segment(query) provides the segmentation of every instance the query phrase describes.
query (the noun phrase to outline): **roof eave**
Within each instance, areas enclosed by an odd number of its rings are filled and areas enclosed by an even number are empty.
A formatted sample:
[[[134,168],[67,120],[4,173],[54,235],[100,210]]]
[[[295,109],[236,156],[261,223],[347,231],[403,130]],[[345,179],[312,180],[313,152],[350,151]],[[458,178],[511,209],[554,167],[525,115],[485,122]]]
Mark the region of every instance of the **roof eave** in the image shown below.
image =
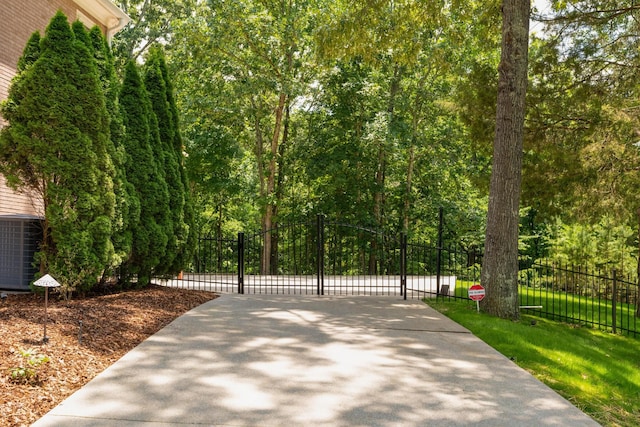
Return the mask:
[[[131,18],[110,0],[74,0],[74,2],[106,27],[106,35],[109,42],[114,35],[130,22]]]

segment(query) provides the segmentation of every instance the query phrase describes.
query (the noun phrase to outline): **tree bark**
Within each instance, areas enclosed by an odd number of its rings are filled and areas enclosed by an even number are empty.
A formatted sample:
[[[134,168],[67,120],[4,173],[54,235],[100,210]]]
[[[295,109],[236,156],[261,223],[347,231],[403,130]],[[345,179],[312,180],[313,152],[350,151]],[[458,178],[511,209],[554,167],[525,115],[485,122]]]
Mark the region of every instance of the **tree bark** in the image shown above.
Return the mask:
[[[381,230],[384,228],[385,181],[386,177],[387,151],[391,145],[394,118],[396,97],[400,90],[400,82],[402,70],[397,63],[394,67],[392,79],[390,83],[389,94],[389,100],[387,110],[387,116],[388,120],[385,140],[378,146],[377,168],[375,174],[376,189],[374,195],[374,203],[373,212],[377,227]],[[375,237],[372,237],[371,244],[371,251],[369,259],[369,274],[378,274],[378,261],[377,257],[378,247],[378,242]]]
[[[261,267],[261,274],[272,274],[271,267],[272,241],[272,236],[271,232],[275,215],[276,204],[275,199],[275,187],[278,162],[278,147],[283,118],[283,114],[287,96],[283,93],[280,93],[278,104],[275,110],[275,121],[270,150],[270,158],[267,171],[266,196],[266,204],[262,224],[264,235],[264,240]]]
[[[284,197],[285,184],[284,181],[287,172],[286,167],[285,153],[288,146],[288,140],[290,120],[290,98],[287,98],[285,107],[283,128],[282,135],[282,139],[278,147],[278,154],[279,164],[275,189],[275,204],[273,210],[273,216],[278,222],[279,207]],[[272,248],[270,257],[271,261],[271,272],[278,271],[278,249],[279,233],[274,230],[271,243]],[[276,222],[274,227],[277,229],[279,224]]]
[[[408,233],[409,227],[409,214],[411,206],[411,197],[412,183],[415,164],[415,144],[413,141],[409,150],[409,154],[407,168],[407,173],[405,187],[405,191],[403,207],[403,231],[405,234]]]
[[[518,279],[518,244],[519,204],[521,188],[522,151],[523,143],[526,89],[527,83],[528,46],[530,0],[503,0],[502,7],[503,16],[501,60],[499,70],[496,123],[492,171],[485,243],[485,254],[482,268],[481,281],[486,290],[486,296],[481,306],[484,311],[503,318],[519,319]]]
[[[636,285],[637,287],[635,296],[636,300],[636,314],[635,312],[636,317],[640,317],[640,207],[637,212],[638,218],[638,242],[639,248],[637,266],[637,281]]]
[[[263,142],[263,137],[259,114],[257,113],[259,110],[255,99],[251,98],[251,103],[253,110],[257,112],[254,118],[255,144],[255,149],[254,153],[257,161],[257,169],[259,180],[259,195],[262,199],[266,197],[266,182],[264,173],[263,154],[264,149]]]

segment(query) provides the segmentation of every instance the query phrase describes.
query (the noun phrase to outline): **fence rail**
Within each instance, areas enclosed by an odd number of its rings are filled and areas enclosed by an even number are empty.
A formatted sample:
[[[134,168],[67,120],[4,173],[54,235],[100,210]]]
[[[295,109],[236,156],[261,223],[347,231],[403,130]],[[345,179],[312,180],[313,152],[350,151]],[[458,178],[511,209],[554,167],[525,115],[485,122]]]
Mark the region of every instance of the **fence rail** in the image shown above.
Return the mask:
[[[281,224],[270,230],[254,233],[239,233],[235,238],[206,236],[200,238],[192,267],[185,276],[188,280],[210,283],[209,288],[216,291],[246,293],[312,293],[321,295],[325,292],[344,294],[400,295],[413,298],[439,294],[442,285],[447,285],[452,293],[455,288],[455,281],[448,277],[446,269],[441,266],[448,264],[443,252],[424,244],[408,243],[406,234],[389,234],[374,229],[327,220],[320,214],[314,220],[300,223]],[[315,286],[308,285],[313,281]]]
[[[519,294],[522,310],[530,314],[555,320],[588,326],[636,337],[640,337],[640,289],[636,277],[624,277],[615,270],[601,270],[565,265],[547,260],[539,260],[519,270]],[[480,264],[466,269],[458,265],[457,276],[456,293],[448,298],[469,299],[468,290],[474,283],[480,283]]]
[[[529,268],[520,271],[519,289],[521,304],[527,306],[542,306],[532,310],[533,314],[558,320],[581,324],[640,337],[640,324],[638,314],[639,289],[637,279],[620,275],[615,269],[608,271],[569,266],[545,260],[536,262]]]
[[[320,215],[313,220],[303,223],[282,225],[272,230],[250,234],[240,233],[234,238],[201,237],[192,267],[185,277],[194,283],[209,283],[214,291],[243,293],[350,294],[399,295],[412,298],[439,297],[468,299],[468,288],[480,281],[482,254],[464,248],[457,244],[444,245],[439,231],[436,245],[408,240],[405,234],[390,235],[375,230],[329,221]],[[522,262],[519,274],[519,292],[521,304],[531,314],[557,320],[581,324],[640,337],[640,293],[637,278],[622,276],[615,271],[592,270],[540,260],[535,262]]]

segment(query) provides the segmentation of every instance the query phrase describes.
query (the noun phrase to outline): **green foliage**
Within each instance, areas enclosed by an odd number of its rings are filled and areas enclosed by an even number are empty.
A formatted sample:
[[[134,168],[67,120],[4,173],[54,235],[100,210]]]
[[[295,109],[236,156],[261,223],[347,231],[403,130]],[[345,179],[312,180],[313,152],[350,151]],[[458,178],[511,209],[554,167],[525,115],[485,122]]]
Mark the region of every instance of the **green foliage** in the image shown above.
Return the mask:
[[[20,384],[26,384],[37,385],[41,382],[40,374],[44,364],[50,361],[48,356],[39,353],[34,349],[20,349],[20,355],[21,357],[19,365],[11,369],[9,375],[12,382]]]
[[[621,273],[629,274],[634,272],[637,267],[634,242],[634,231],[628,226],[616,222],[609,216],[604,216],[596,225],[589,225],[575,223],[565,224],[558,218],[550,228],[549,254],[552,260],[566,265],[591,266],[608,270],[615,268]]]
[[[143,57],[149,47],[157,43],[164,44],[172,40],[173,29],[180,20],[191,15],[197,0],[119,0],[114,2],[131,18],[131,22],[117,34],[113,41],[113,47],[117,61],[117,68],[123,70],[128,60],[136,60]]]
[[[111,221],[114,214],[113,164],[107,150],[109,139],[109,118],[94,59],[86,44],[87,38],[82,27],[75,26],[78,36],[74,35],[65,15],[59,12],[52,19],[40,44],[40,55],[34,55],[33,37],[23,58],[24,69],[17,78],[18,84],[13,85],[2,111],[9,124],[2,132],[0,146],[2,155],[2,171],[11,185],[33,191],[43,199],[45,212],[44,239],[39,257],[45,271],[49,272],[70,289],[86,290],[92,286],[113,257]],[[37,56],[37,60],[30,65],[30,61]]]
[[[475,50],[487,42],[467,43],[466,33],[471,21],[479,19],[489,28],[498,22],[481,4],[463,8],[458,5],[430,16],[428,12],[440,8],[433,4],[399,6],[390,14],[378,3],[368,12],[375,26],[366,29],[368,38],[383,28],[396,28],[372,50],[367,43],[353,50],[339,50],[327,45],[321,60],[309,53],[318,52],[318,39],[333,40],[339,46],[342,34],[331,29],[335,19],[359,19],[353,11],[359,7],[339,2],[299,3],[278,8],[273,4],[205,2],[196,5],[197,12],[172,21],[168,60],[176,76],[177,102],[185,122],[187,163],[199,201],[206,203],[200,224],[212,224],[217,231],[225,228],[258,229],[267,209],[276,207],[276,222],[299,220],[320,212],[336,218],[398,230],[407,229],[431,240],[435,234],[438,206],[445,206],[448,213],[459,211],[451,228],[477,244],[476,230],[480,227],[483,195],[474,188],[469,176],[486,173],[486,163],[473,152],[475,138],[465,129],[455,102],[457,71],[466,70]],[[280,96],[285,98],[284,124],[278,129],[274,118]],[[390,47],[409,34],[414,37],[410,49]],[[356,51],[364,47],[368,54],[354,58]],[[450,17],[445,31],[437,27]],[[420,19],[428,15],[428,26]],[[480,32],[485,36],[491,32],[486,28]],[[337,12],[320,14],[320,9]],[[458,51],[463,41],[465,52]]]
[[[545,13],[544,32],[532,40],[529,107],[527,124],[528,134],[525,149],[525,185],[523,199],[525,203],[536,207],[547,220],[559,214],[565,221],[594,222],[604,215],[611,215],[620,223],[633,224],[637,206],[635,193],[640,177],[637,166],[640,154],[636,145],[640,124],[637,107],[638,93],[636,79],[636,71],[640,58],[638,54],[638,36],[634,17],[635,9],[622,6],[618,1],[552,1],[553,7]]]
[[[374,67],[359,60],[340,62],[331,70],[321,75],[313,109],[306,114],[309,134],[297,141],[292,153],[305,171],[314,210],[345,220],[398,231],[404,229],[417,238],[435,239],[439,206],[444,206],[450,226],[448,240],[458,239],[473,240],[477,246],[479,238],[472,237],[484,221],[476,215],[483,210],[476,202],[478,195],[468,178],[472,163],[467,150],[467,140],[460,122],[451,108],[452,85],[450,80],[433,66],[426,53],[418,67],[395,67],[391,59]],[[376,215],[376,194],[382,194],[384,217],[380,223]]]
[[[145,285],[153,274],[177,273],[186,263],[195,240],[193,206],[189,197],[176,104],[165,60],[159,49],[153,51],[147,65],[148,94],[134,63],[129,65],[122,88],[116,76],[113,56],[99,28],[94,27],[89,34],[79,21],[71,26],[60,11],[51,21],[43,38],[35,32],[26,46],[7,100],[2,107],[3,116],[9,123],[0,135],[0,170],[12,187],[33,191],[43,199],[45,211],[44,239],[37,257],[43,269],[59,279],[67,296],[76,291],[83,292],[113,274],[117,266],[124,265],[125,280],[137,274],[139,285]]]
[[[144,85],[149,96],[150,105],[157,120],[158,138],[153,141],[155,155],[162,180],[166,182],[168,192],[167,209],[171,215],[164,220],[162,225],[168,238],[167,248],[156,269],[156,273],[178,273],[172,269],[172,264],[179,249],[179,244],[176,238],[175,230],[183,225],[184,205],[184,188],[180,180],[178,159],[173,145],[175,129],[168,105],[166,84],[159,65],[161,52],[158,48],[151,50],[145,65]]]
[[[173,127],[172,136],[168,149],[173,149],[177,162],[177,168],[179,176],[179,182],[175,185],[178,196],[178,201],[183,205],[177,206],[172,204],[171,208],[176,216],[174,229],[177,245],[174,261],[171,269],[176,272],[182,270],[190,261],[197,243],[197,237],[195,225],[195,212],[190,189],[190,184],[185,166],[184,145],[182,134],[180,116],[175,98],[172,80],[165,58],[164,51],[159,51],[158,55],[159,59],[158,64],[165,86],[170,119]]]
[[[170,51],[170,62],[177,77],[177,102],[183,114],[186,140],[184,144],[189,155],[187,161],[195,189],[207,191],[196,196],[211,203],[206,210],[216,214],[216,219],[202,218],[201,223],[218,222],[218,213],[238,207],[242,215],[259,210],[256,216],[251,215],[250,228],[258,228],[262,217],[280,210],[281,201],[286,197],[283,187],[290,166],[288,162],[293,128],[290,107],[314,73],[313,68],[307,68],[310,52],[308,34],[311,29],[308,12],[311,4],[307,2],[283,5],[256,2],[240,3],[203,2],[198,5],[198,11],[183,21],[176,22],[175,44]]]
[[[24,49],[21,57],[19,58],[17,66],[18,75],[19,75],[36,62],[36,61],[40,55],[41,51],[40,47],[41,39],[40,33],[37,31],[32,34],[27,43]]]
[[[92,46],[101,81],[102,89],[105,95],[106,106],[110,117],[110,140],[107,146],[107,150],[113,162],[115,171],[114,182],[114,191],[116,199],[115,214],[112,221],[114,252],[114,259],[105,272],[106,277],[111,274],[115,268],[125,262],[130,256],[133,243],[133,237],[132,224],[139,222],[140,206],[134,187],[127,179],[125,166],[127,155],[124,145],[125,130],[122,113],[118,98],[120,86],[116,75],[111,51],[99,27],[93,27],[90,32],[90,42]]]
[[[160,143],[158,151],[162,160],[161,168],[164,172],[164,176],[169,192],[169,208],[171,216],[167,222],[167,234],[169,238],[165,256],[156,270],[156,274],[176,274],[184,267],[186,260],[186,255],[192,252],[187,249],[187,243],[189,239],[189,226],[187,222],[186,195],[187,188],[182,165],[182,145],[177,122],[177,113],[169,85],[168,73],[162,51],[157,47],[151,50],[145,65],[145,86],[148,92],[153,110],[158,120]]]
[[[445,238],[475,251],[483,246],[495,119],[501,18],[500,2],[407,3],[323,1],[298,3],[158,1],[131,0],[119,2],[135,21],[114,40],[119,61],[149,52],[146,71],[156,59],[150,48],[159,39],[167,51],[167,68],[159,61],[169,108],[153,101],[164,153],[179,111],[183,127],[174,134],[175,158],[164,156],[160,168],[166,175],[171,205],[180,204],[179,188],[165,162],[179,163],[180,181],[186,186],[188,172],[192,192],[184,190],[184,215],[171,209],[175,237],[168,237],[170,247],[192,246],[197,231],[220,234],[260,228],[267,208],[275,208],[275,222],[296,221],[318,213],[352,222],[408,231],[416,238],[434,241],[439,207],[446,208]],[[556,228],[543,226],[559,215],[564,224],[592,224],[610,214],[608,229],[632,223],[638,179],[637,118],[637,89],[634,76],[638,57],[630,12],[611,1],[553,2],[552,21],[535,27],[546,29],[531,40],[524,161],[522,207],[520,248],[531,262],[545,255],[550,241],[562,246],[554,257],[576,260],[580,255],[601,265],[611,263],[633,269],[633,261],[617,254],[622,246],[589,243],[590,236],[601,242],[604,231],[583,232],[583,249],[563,241],[579,239],[580,233],[567,230],[565,238],[545,237]],[[284,100],[281,125],[275,121],[281,95]],[[162,100],[160,78],[155,76],[157,93],[150,98]],[[175,253],[175,266],[184,265],[188,256]],[[198,200],[197,215],[187,201]],[[175,95],[168,74],[175,76]]]
[[[124,121],[127,131],[124,143],[127,152],[126,169],[128,181],[134,186],[140,206],[140,220],[132,225],[133,237],[132,255],[124,266],[128,274],[138,274],[138,285],[145,286],[149,281],[153,271],[159,264],[165,254],[168,238],[166,223],[168,222],[169,194],[164,176],[159,167],[163,160],[158,149],[160,144],[156,118],[135,62],[131,61],[127,65],[120,95],[120,102],[124,115]]]
[[[340,220],[351,221],[364,225],[374,225],[373,212],[373,203],[375,160],[375,131],[382,132],[384,140],[385,124],[382,130],[375,127],[374,122],[378,106],[370,104],[379,101],[382,88],[369,78],[371,70],[357,62],[344,64],[338,64],[332,72],[325,75],[321,84],[323,90],[318,96],[318,111],[309,115],[309,136],[307,141],[301,141],[300,147],[295,148],[308,177],[312,193],[317,199],[311,200],[317,212],[334,213]],[[353,185],[354,181],[360,183],[357,187]]]

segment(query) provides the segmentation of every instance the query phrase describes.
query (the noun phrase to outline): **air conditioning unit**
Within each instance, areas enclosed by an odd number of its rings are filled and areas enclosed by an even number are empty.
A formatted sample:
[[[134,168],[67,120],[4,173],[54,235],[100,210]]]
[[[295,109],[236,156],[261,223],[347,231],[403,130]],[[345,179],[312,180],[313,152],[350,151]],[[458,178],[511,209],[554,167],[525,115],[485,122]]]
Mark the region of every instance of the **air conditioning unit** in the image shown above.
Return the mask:
[[[34,255],[38,251],[42,236],[42,227],[40,219],[16,217],[12,218],[0,217],[0,290],[30,290],[29,285],[37,271],[34,265]]]

